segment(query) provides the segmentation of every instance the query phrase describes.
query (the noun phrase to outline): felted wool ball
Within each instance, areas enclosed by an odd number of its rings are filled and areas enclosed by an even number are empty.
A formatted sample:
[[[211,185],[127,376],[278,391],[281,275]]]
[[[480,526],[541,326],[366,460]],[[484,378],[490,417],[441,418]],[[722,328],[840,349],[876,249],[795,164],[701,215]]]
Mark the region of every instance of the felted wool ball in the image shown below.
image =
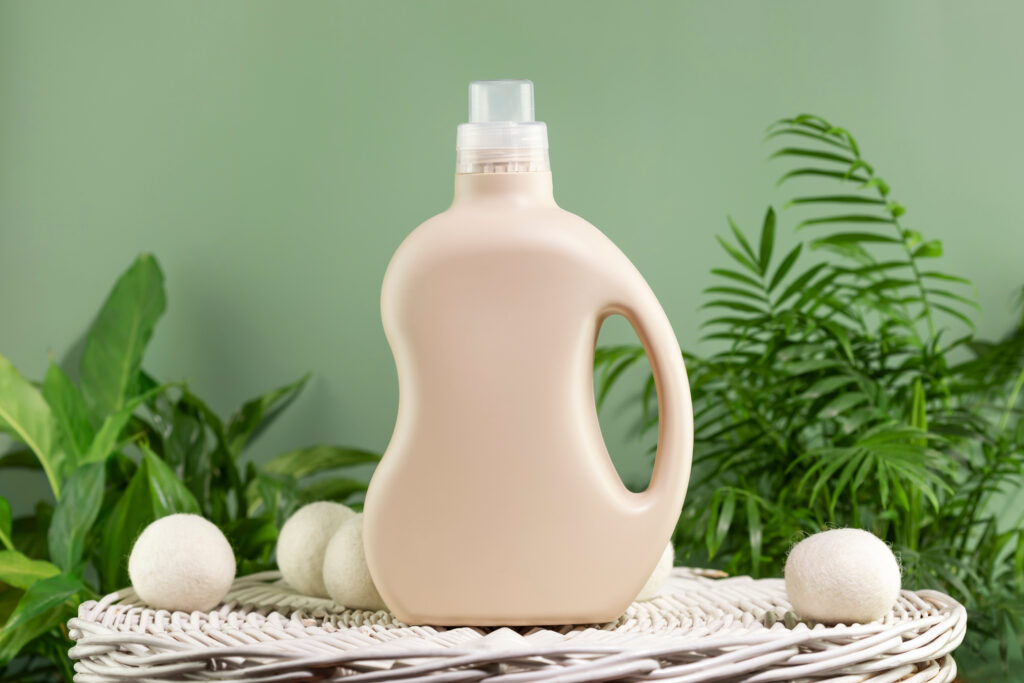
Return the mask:
[[[154,608],[187,612],[208,611],[220,603],[232,585],[236,568],[233,551],[224,534],[212,523],[197,514],[172,514],[149,524],[136,541],[131,552],[128,565],[129,575],[133,588],[140,598]]]
[[[277,565],[285,581],[296,590],[304,594],[320,597],[329,597],[323,578],[324,555],[328,542],[340,526],[355,515],[354,511],[339,503],[323,501],[309,504],[301,508],[290,517],[281,529],[276,546]]]
[[[669,542],[655,567],[647,581],[636,598],[637,601],[645,601],[655,598],[660,592],[671,571],[674,561],[674,549],[672,543]]]
[[[387,609],[373,582],[366,561],[363,540],[363,514],[358,514],[341,525],[328,544],[324,558],[323,569],[323,579],[330,597],[342,607],[354,609],[381,610]]]
[[[900,566],[888,545],[871,533],[860,529],[845,528],[824,531],[802,540],[790,551],[785,567],[785,587],[795,613],[802,618],[826,624],[871,622],[884,616],[892,609],[898,598],[901,585]]]

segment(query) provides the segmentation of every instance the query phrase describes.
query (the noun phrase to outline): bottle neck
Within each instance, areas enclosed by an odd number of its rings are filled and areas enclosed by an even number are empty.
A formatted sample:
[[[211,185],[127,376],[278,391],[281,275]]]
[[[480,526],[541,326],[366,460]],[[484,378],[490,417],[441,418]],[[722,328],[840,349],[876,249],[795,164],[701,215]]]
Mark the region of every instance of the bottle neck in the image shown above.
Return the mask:
[[[520,173],[456,173],[455,178],[454,204],[499,201],[524,206],[555,206],[553,191],[552,176],[550,171],[535,171]]]

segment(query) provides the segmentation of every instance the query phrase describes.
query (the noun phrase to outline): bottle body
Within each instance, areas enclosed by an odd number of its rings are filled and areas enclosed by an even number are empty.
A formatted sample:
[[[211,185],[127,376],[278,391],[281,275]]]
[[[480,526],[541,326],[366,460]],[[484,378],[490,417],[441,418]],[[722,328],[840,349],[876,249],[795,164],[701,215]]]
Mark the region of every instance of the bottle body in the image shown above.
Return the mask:
[[[689,473],[692,425],[685,372],[672,329],[646,282],[610,240],[584,220],[557,207],[551,195],[550,172],[458,175],[453,207],[419,226],[400,246],[386,272],[382,292],[382,320],[398,369],[400,398],[395,431],[368,489],[364,517],[367,560],[379,592],[398,618],[410,624],[516,625],[602,622],[617,618],[638,593],[669,539],[681,507]],[[597,333],[604,318],[619,312],[631,320],[652,357],[662,409],[659,443],[659,451],[651,486],[641,494],[628,491],[619,478],[603,443],[594,402],[592,366]]]

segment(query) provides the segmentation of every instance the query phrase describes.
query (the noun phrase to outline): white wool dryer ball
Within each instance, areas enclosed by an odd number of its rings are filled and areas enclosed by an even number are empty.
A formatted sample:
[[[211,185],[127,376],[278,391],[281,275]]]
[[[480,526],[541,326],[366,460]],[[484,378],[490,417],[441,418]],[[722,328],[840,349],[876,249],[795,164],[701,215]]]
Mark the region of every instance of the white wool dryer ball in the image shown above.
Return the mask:
[[[303,506],[290,517],[281,529],[276,546],[277,565],[284,579],[291,587],[303,594],[321,597],[329,597],[323,579],[323,566],[325,550],[329,541],[340,526],[355,515],[354,511],[340,503],[321,501]]]
[[[667,545],[652,573],[636,598],[637,601],[644,601],[653,599],[659,594],[661,589],[671,573],[674,561],[674,550],[671,540]]]
[[[363,542],[363,514],[357,514],[342,525],[328,543],[323,564],[323,579],[330,597],[341,606],[353,609],[382,610],[387,609],[374,584],[367,565]]]
[[[233,551],[224,534],[211,522],[198,515],[190,514],[173,514],[159,519],[149,524],[136,541],[130,555],[128,569],[132,586],[140,598],[154,608],[186,612],[210,610],[221,602],[232,585],[236,568]]]
[[[801,541],[790,551],[785,567],[785,587],[795,613],[802,618],[827,624],[868,623],[884,616],[895,606],[901,586],[901,573],[899,565],[889,546],[873,534],[859,529],[843,528],[820,532]]]

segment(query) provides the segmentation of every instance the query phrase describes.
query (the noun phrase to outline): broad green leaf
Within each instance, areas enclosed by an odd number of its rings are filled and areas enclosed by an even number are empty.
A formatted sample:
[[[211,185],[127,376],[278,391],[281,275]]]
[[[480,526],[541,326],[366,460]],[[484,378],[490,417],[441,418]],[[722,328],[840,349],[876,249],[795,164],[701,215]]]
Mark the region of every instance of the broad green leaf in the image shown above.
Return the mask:
[[[99,573],[104,591],[113,591],[128,584],[127,559],[136,538],[146,525],[155,519],[148,480],[146,460],[139,466],[119,499],[106,519],[100,539],[100,552],[98,562]]]
[[[293,451],[277,456],[265,464],[264,471],[274,474],[290,475],[298,479],[316,473],[351,466],[377,462],[381,459],[379,454],[363,450],[324,445],[319,445]]]
[[[87,589],[79,579],[63,575],[57,575],[34,582],[23,595],[15,609],[0,632],[0,663],[9,661],[29,642],[50,629],[64,622],[68,611],[67,603],[79,593]]]
[[[82,460],[83,464],[104,462],[118,446],[118,439],[121,433],[130,420],[135,410],[150,399],[164,392],[173,385],[168,384],[153,388],[126,401],[124,405],[111,414],[107,415]]]
[[[200,514],[199,506],[193,495],[178,478],[168,465],[146,446],[142,445],[151,496],[152,508],[154,518],[158,518],[175,513],[185,513]]]
[[[92,528],[100,511],[105,489],[105,463],[82,464],[72,475],[68,481],[62,498],[55,510],[48,533],[48,542],[51,560],[64,572],[75,572],[82,559],[88,534]]]
[[[758,263],[761,273],[767,273],[773,251],[774,243],[776,220],[776,216],[773,208],[769,207],[764,218],[760,240],[759,248]]]
[[[100,420],[124,407],[127,400],[136,394],[140,366],[145,349],[157,322],[165,310],[166,303],[162,273],[156,260],[152,255],[142,254],[120,277],[103,305],[88,334],[80,366],[81,389],[96,421]]]
[[[10,550],[14,549],[12,537],[12,512],[11,507],[7,499],[0,495],[0,542],[6,548]]]
[[[31,559],[22,553],[12,549],[0,550],[0,582],[25,590],[38,580],[60,574],[59,568],[47,561]]]
[[[60,440],[56,421],[50,408],[43,396],[31,383],[24,379],[7,359],[0,355],[0,417],[9,433],[29,447],[36,456],[45,472],[55,496],[59,499],[61,492],[60,472],[63,465],[64,455],[59,446]]]
[[[312,374],[308,373],[296,381],[246,402],[229,421],[226,427],[227,445],[232,456],[237,457],[249,442],[260,434],[295,398],[310,378]]]
[[[55,362],[51,361],[42,386],[42,393],[53,413],[63,437],[63,442],[72,457],[68,458],[67,467],[72,468],[85,453],[93,437],[94,431],[90,421],[88,409],[80,392]]]

